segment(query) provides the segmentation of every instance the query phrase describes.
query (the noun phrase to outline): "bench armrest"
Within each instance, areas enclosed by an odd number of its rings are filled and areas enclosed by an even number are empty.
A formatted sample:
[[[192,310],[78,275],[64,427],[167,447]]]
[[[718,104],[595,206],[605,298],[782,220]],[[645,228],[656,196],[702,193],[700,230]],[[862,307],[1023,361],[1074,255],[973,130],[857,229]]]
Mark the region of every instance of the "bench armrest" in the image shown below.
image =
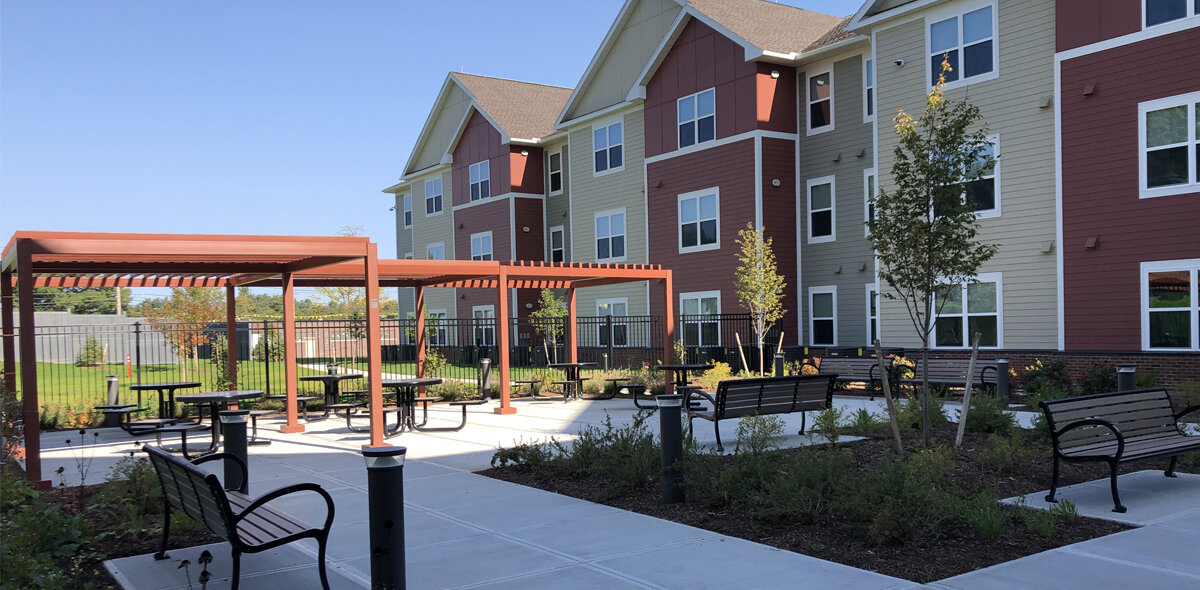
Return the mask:
[[[1189,407],[1188,407],[1174,415],[1174,419],[1177,421],[1183,416],[1196,411],[1200,411],[1200,405],[1194,405]]]
[[[699,390],[690,390],[684,400],[684,409],[690,413],[690,403],[693,396],[703,397],[706,401],[710,403],[715,411],[717,405],[714,397],[706,392]]]
[[[279,488],[265,494],[255,500],[242,511],[234,517],[235,524],[249,514],[271,501],[286,495],[299,492],[309,491],[317,493],[322,496],[327,506],[327,516],[322,530],[327,530],[331,527],[334,516],[334,503],[331,495],[318,484],[310,482],[305,482]]]
[[[820,372],[820,367],[813,363],[811,358],[805,358],[801,363],[801,373],[803,373],[803,367],[806,366],[811,367],[816,371]]]
[[[1107,428],[1114,434],[1117,439],[1118,448],[1113,458],[1118,460],[1124,455],[1125,443],[1124,437],[1117,426],[1106,420],[1093,418],[1073,422],[1062,428],[1052,433],[1052,441],[1056,452],[1060,453],[1058,440],[1060,436],[1067,432],[1081,427],[1092,426],[1101,426]]]
[[[993,380],[997,386],[999,382],[999,377],[998,368],[992,365],[988,365],[981,368],[978,373],[979,379],[979,384],[981,387],[987,385],[987,378],[989,371],[993,374]]]
[[[239,466],[242,476],[242,487],[238,491],[245,493],[248,482],[248,468],[245,462],[239,456],[226,452],[216,453],[203,456],[191,461],[192,465],[198,465],[207,462],[220,459],[223,460],[231,460]]]

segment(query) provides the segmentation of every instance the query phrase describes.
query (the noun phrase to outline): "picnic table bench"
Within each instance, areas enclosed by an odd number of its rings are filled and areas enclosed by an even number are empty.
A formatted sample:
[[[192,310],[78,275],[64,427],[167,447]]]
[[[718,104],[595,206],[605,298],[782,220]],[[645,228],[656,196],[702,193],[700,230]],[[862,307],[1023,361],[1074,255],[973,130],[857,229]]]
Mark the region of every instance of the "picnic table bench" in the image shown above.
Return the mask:
[[[837,374],[835,381],[843,383],[864,383],[868,388],[870,399],[874,400],[876,392],[882,392],[882,381],[879,372],[879,363],[875,358],[867,357],[844,357],[826,356],[820,358],[819,363],[814,364],[809,360],[805,360],[804,364],[813,367],[821,374]],[[893,357],[885,357],[885,366],[890,372],[893,368]]]
[[[232,589],[237,590],[240,580],[240,557],[242,553],[258,553],[304,538],[315,538],[318,544],[318,568],[323,589],[329,590],[325,561],[327,541],[334,516],[334,506],[332,496],[317,484],[306,482],[280,488],[255,498],[246,493],[247,467],[241,459],[229,453],[214,453],[190,462],[176,457],[160,448],[145,444],[144,449],[156,471],[163,490],[164,505],[162,547],[154,556],[156,560],[166,559],[172,509],[181,511],[232,545]],[[323,527],[315,528],[266,504],[285,495],[306,491],[318,493],[326,502],[327,514]],[[242,488],[238,490],[225,489],[216,476],[202,471],[196,465],[216,459],[236,462],[242,471]]]
[[[693,419],[698,418],[713,422],[719,451],[724,451],[719,432],[719,421],[753,415],[784,414],[801,411],[802,425],[799,434],[803,435],[807,411],[825,409],[831,405],[836,374],[819,374],[761,378],[724,380],[719,382],[715,395],[689,388],[685,399],[690,429]],[[701,399],[707,401],[711,407],[693,406]]]
[[[930,386],[961,387],[966,386],[969,359],[963,358],[943,358],[927,360],[929,380]],[[983,361],[977,359],[971,380],[973,389],[980,391],[989,388],[995,391],[997,386],[998,374],[997,364],[993,361]],[[922,364],[918,358],[911,369],[898,364],[893,366],[894,373],[899,377],[898,385],[916,386],[922,384]]]
[[[1053,467],[1051,487],[1045,501],[1054,502],[1058,483],[1060,461],[1076,462],[1103,461],[1110,465],[1110,483],[1115,512],[1123,513],[1127,510],[1120,502],[1117,484],[1118,464],[1156,458],[1170,457],[1170,463],[1164,473],[1165,477],[1173,477],[1178,455],[1193,451],[1200,451],[1200,436],[1185,435],[1180,429],[1178,421],[1182,416],[1200,409],[1200,405],[1191,406],[1175,414],[1167,390],[1159,388],[1071,397],[1039,402],[1050,428],[1053,450]]]

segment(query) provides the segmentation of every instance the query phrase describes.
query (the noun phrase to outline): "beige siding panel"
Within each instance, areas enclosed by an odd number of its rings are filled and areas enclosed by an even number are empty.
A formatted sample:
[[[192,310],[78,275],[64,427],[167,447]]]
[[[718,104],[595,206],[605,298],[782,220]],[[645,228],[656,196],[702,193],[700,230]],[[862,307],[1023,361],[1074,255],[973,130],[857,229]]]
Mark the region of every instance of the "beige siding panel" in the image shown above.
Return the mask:
[[[811,136],[807,136],[807,87],[802,87],[798,129],[800,129],[799,207],[801,211],[801,223],[799,227],[802,277],[799,291],[789,289],[789,296],[799,295],[802,304],[799,324],[804,344],[810,342],[809,326],[808,287],[837,285],[838,346],[861,346],[866,344],[866,298],[864,285],[874,282],[874,255],[864,232],[864,201],[863,170],[873,167],[872,146],[872,125],[863,122],[862,56],[856,55],[835,62],[833,66],[835,130]],[[807,181],[811,179],[835,175],[836,242],[807,244],[808,226]],[[797,76],[802,86],[806,86],[806,71],[800,71]],[[819,64],[817,68],[805,68],[814,74],[826,68]]]
[[[419,150],[413,159],[410,168],[405,170],[406,175],[439,164],[442,159],[470,104],[470,99],[457,84],[451,82],[451,87],[446,99],[430,123],[430,132],[422,145],[416,146]],[[432,108],[438,108],[438,104]]]
[[[618,32],[608,53],[602,57],[586,86],[580,88],[572,109],[564,119],[569,120],[624,102],[636,79],[650,59],[681,10],[680,6],[672,0],[641,0],[634,6],[622,30]]]
[[[1043,252],[1055,238],[1054,137],[1053,109],[1040,106],[1053,92],[1054,4],[1035,0],[999,0],[999,78],[947,91],[951,99],[968,99],[981,109],[990,134],[998,135],[1001,217],[981,220],[981,240],[999,245],[999,252],[979,272],[1002,272],[1004,339],[1005,348],[1045,349],[1057,347],[1057,278],[1055,253]],[[890,170],[895,139],[887,116],[902,108],[910,113],[921,110],[925,89],[925,19],[918,20],[880,31],[876,37],[879,113],[879,167],[882,172]],[[888,345],[913,346],[919,344],[902,303],[885,300],[882,312],[883,329]],[[887,173],[879,175],[885,189],[891,180]],[[903,58],[907,66],[897,69],[892,63]]]
[[[444,310],[449,318],[456,317],[456,290],[449,288],[431,288],[425,290],[426,306],[426,310]]]
[[[564,136],[563,141],[548,145],[545,150],[547,160],[544,167],[547,175],[545,183],[547,194],[544,204],[546,218],[544,239],[546,252],[548,257],[550,246],[550,227],[562,226],[564,230],[564,256],[566,261],[571,261],[572,249],[570,242],[570,229],[569,208],[571,172],[570,151]],[[549,154],[562,149],[562,163],[563,175],[562,182],[563,189],[561,194],[549,196]]]
[[[425,181],[433,176],[417,179],[412,182],[412,194],[421,196],[420,207],[414,202],[413,251],[416,259],[424,259],[426,255],[426,245],[440,241],[445,242],[445,254],[447,259],[455,258],[454,251],[453,228],[453,213],[450,209],[450,197],[452,189],[451,172],[447,169],[441,173],[443,193],[443,212],[430,217],[425,215],[424,200]]]

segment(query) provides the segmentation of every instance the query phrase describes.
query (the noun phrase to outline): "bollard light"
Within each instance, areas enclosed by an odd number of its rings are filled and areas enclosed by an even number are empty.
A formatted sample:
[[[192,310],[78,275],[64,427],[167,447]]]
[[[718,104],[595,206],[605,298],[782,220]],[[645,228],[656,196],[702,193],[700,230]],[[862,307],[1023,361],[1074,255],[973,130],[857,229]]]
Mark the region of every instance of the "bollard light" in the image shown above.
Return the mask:
[[[682,475],[677,463],[682,459],[683,447],[681,416],[683,395],[679,394],[657,395],[656,400],[659,409],[661,458],[662,503],[675,503],[682,502],[684,498],[682,483]]]
[[[1117,391],[1129,391],[1136,388],[1136,364],[1120,364],[1116,366],[1117,376]]]
[[[1006,399],[1009,395],[1010,387],[1009,364],[1009,359],[999,358],[995,360],[997,368],[997,384],[996,395],[1002,399]]]
[[[248,458],[247,423],[248,410],[226,410],[218,412],[224,440],[224,451],[239,458],[247,467],[247,476],[244,480],[241,468],[232,461],[224,461],[225,485],[227,489],[236,489],[244,493],[248,493],[248,473],[249,463]]]
[[[368,488],[371,589],[402,590],[406,588],[404,521],[403,470],[406,452],[406,447],[390,446],[363,449],[362,453],[366,463]]]

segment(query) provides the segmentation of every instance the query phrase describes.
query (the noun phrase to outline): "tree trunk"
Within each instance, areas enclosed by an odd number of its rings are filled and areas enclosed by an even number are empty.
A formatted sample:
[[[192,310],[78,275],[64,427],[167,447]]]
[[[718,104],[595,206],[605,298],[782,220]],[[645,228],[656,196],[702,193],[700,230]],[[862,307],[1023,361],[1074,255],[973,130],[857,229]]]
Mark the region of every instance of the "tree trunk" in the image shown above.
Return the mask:
[[[760,377],[765,376],[764,353],[764,340],[760,333],[758,341],[758,349],[760,357],[759,360],[759,369]]]
[[[922,380],[922,431],[923,443],[926,448],[929,446],[930,429],[929,408],[929,400],[930,390],[928,372],[928,354],[929,348],[927,343],[922,346],[921,352]]]

